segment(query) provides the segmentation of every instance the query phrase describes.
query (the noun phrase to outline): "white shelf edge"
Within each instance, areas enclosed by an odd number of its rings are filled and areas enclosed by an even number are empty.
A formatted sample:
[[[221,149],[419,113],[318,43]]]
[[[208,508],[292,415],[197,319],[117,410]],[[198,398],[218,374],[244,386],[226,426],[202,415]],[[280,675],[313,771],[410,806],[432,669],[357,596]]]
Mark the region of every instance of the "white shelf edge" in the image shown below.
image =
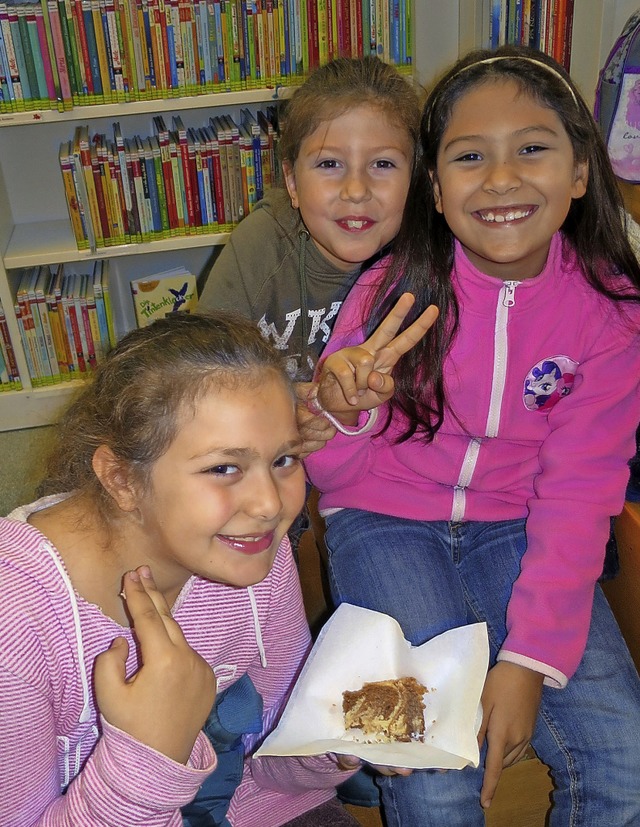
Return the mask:
[[[103,104],[90,104],[76,107],[64,112],[53,110],[36,110],[24,112],[0,113],[0,128],[5,127],[57,123],[90,119],[120,117],[131,115],[181,110],[222,107],[245,106],[257,103],[281,100],[286,97],[296,85],[259,89],[212,93],[207,94]]]
[[[7,270],[25,267],[66,262],[91,261],[97,259],[144,254],[189,248],[224,245],[231,233],[201,234],[178,236],[142,243],[121,245],[90,250],[78,250],[74,240],[69,220],[64,219],[20,224],[15,226],[3,259],[4,266]]]
[[[26,390],[0,392],[0,432],[44,426],[56,423],[64,407],[81,385],[81,381],[75,381],[58,385]]]

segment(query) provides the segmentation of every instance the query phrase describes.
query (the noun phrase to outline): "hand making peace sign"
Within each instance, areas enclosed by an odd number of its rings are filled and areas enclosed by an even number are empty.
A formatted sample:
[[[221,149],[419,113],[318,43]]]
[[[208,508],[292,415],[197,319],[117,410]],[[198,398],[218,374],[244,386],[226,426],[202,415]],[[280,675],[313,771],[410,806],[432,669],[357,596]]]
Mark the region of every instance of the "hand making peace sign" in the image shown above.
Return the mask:
[[[395,386],[391,373],[401,356],[415,346],[431,327],[438,317],[438,309],[432,304],[402,333],[395,335],[416,300],[412,293],[404,293],[371,336],[360,345],[344,348],[328,356],[322,364],[318,388],[318,400],[323,409],[338,417],[346,426],[354,423],[359,411],[372,409],[384,403],[393,395]]]

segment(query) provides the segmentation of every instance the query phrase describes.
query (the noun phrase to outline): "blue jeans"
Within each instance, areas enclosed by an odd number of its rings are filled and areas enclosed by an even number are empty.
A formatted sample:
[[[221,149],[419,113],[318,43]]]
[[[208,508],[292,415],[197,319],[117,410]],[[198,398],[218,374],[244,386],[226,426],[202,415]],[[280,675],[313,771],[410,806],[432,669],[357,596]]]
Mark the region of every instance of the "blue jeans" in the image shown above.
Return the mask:
[[[506,608],[526,545],[525,521],[450,523],[407,520],[347,508],[327,518],[326,543],[329,555],[329,575],[334,602],[347,602],[389,614],[398,620],[407,639],[416,646],[448,629],[472,622],[487,622],[492,666],[506,634]],[[545,687],[532,744],[539,757],[551,768],[555,789],[550,823],[551,827],[640,827],[640,680],[606,600],[597,586],[587,647],[579,668],[564,690]],[[483,827],[484,816],[478,800],[483,776],[482,757],[480,767],[446,772],[416,771],[410,777],[379,778],[387,827]]]

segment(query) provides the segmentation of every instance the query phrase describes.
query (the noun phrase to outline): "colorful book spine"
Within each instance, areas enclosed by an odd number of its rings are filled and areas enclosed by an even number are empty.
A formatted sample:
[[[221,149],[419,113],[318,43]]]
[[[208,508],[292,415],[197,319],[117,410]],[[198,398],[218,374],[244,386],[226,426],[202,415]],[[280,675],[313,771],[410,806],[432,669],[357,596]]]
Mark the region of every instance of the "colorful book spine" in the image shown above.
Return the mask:
[[[61,293],[60,286],[64,270],[62,264],[57,266],[56,271],[51,273],[46,288],[45,298],[58,366],[62,381],[67,381],[72,378],[73,364],[61,307]]]
[[[10,25],[10,17],[8,8],[6,3],[0,1],[0,30],[2,33],[8,68],[7,84],[10,92],[10,108],[6,111],[24,111],[25,107],[22,85],[22,81],[18,64],[16,50]]]
[[[77,192],[71,143],[71,141],[61,143],[59,150],[59,160],[68,211],[75,241],[78,249],[87,249],[89,245],[84,213],[85,205],[81,203]]]
[[[54,60],[59,82],[60,97],[59,108],[62,111],[70,110],[73,106],[73,92],[71,79],[73,72],[73,67],[69,65],[65,44],[65,40],[59,6],[57,0],[47,0],[47,15],[50,33],[52,49],[52,59]]]
[[[8,378],[11,389],[17,390],[22,388],[22,383],[18,367],[14,348],[6,318],[6,313],[0,303],[0,341],[2,345],[5,362],[7,366]]]
[[[36,368],[34,360],[34,355],[33,344],[31,340],[31,333],[20,301],[17,298],[14,309],[17,325],[19,330],[22,348],[24,354],[30,381],[33,387],[39,387],[41,384],[41,380]]]
[[[35,388],[44,385],[44,376],[39,349],[34,319],[28,296],[28,288],[29,270],[23,270],[16,295],[16,302],[15,309],[21,335],[23,347],[27,361],[30,378]]]
[[[110,348],[114,347],[117,341],[117,338],[112,307],[110,288],[109,267],[109,262],[104,260],[102,268],[101,284],[107,322],[109,338]]]
[[[145,150],[143,140],[139,136],[135,136],[134,140],[136,149],[136,155],[138,164],[134,173],[140,177],[140,184],[142,192],[141,202],[144,210],[144,222],[143,241],[148,241],[153,240],[156,236],[156,230],[154,220],[154,213],[151,200],[151,192],[148,174],[148,167],[145,157]]]
[[[112,217],[108,209],[107,204],[108,191],[105,190],[104,173],[101,167],[97,147],[95,143],[91,143],[89,149],[89,156],[90,166],[87,174],[93,178],[93,182],[98,208],[98,217],[101,227],[103,242],[104,246],[112,246],[113,240]]]
[[[169,218],[168,204],[167,200],[161,151],[157,135],[153,135],[146,139],[146,143],[150,149],[153,166],[155,183],[155,196],[157,199],[160,215],[161,233],[162,237],[169,237],[171,234],[171,224]]]
[[[12,42],[13,46],[17,70],[17,77],[22,96],[21,103],[18,97],[18,111],[23,111],[33,109],[32,94],[19,25],[17,8],[14,4],[8,5],[7,12],[9,27],[9,37],[4,39],[6,43]],[[17,88],[14,80],[14,90],[18,89]]]
[[[100,67],[100,58],[98,52],[98,43],[96,39],[96,31],[93,14],[92,4],[92,0],[82,0],[81,6],[88,58],[88,69],[91,80],[93,91],[92,103],[104,103],[105,99],[103,83]]]
[[[40,320],[44,342],[44,348],[51,372],[51,382],[56,383],[63,381],[57,354],[47,301],[47,295],[51,272],[47,265],[37,268],[34,290],[36,307]]]
[[[5,36],[0,23],[0,112],[6,113],[7,112],[15,111],[12,74],[9,64],[9,60],[7,50],[5,43]]]
[[[145,242],[151,240],[153,229],[153,221],[146,180],[146,168],[143,175],[143,150],[139,136],[125,140],[125,145],[127,157],[131,156],[131,166],[137,205],[137,211],[139,220],[141,240]]]
[[[53,40],[53,35],[48,7],[48,0],[40,0],[34,4],[34,11],[39,49],[44,69],[50,108],[61,111],[65,109],[62,92],[61,81],[55,54]]]
[[[87,299],[87,286],[88,278],[87,274],[80,274],[76,281],[76,291],[74,294],[74,303],[78,320],[80,336],[85,361],[88,370],[95,370],[97,363],[96,351],[90,321]]]

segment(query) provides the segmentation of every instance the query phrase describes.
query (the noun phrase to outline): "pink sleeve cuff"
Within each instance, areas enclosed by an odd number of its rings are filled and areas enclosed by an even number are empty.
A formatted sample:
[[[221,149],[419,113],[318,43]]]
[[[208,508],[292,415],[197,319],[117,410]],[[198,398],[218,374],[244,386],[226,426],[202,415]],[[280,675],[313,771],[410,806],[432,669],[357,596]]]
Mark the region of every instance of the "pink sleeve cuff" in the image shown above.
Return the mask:
[[[544,685],[559,689],[564,688],[568,682],[567,676],[563,673],[547,664],[517,653],[511,652],[507,650],[501,650],[497,658],[498,661],[505,661],[519,665],[544,675]]]
[[[103,734],[96,747],[94,758],[97,770],[109,787],[131,802],[138,802],[144,806],[165,808],[180,807],[192,800],[204,780],[216,768],[217,760],[213,748],[203,731],[199,733],[187,765],[174,761],[165,755],[138,741],[128,734],[109,724],[105,719],[101,718]]]

